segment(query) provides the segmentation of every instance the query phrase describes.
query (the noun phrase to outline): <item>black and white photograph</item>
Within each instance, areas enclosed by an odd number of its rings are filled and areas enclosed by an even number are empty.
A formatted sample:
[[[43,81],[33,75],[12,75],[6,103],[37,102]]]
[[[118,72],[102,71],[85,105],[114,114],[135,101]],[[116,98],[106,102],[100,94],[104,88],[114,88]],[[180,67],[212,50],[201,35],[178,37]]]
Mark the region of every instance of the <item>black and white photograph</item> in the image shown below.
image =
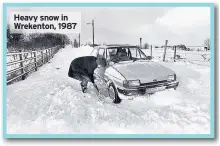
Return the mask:
[[[210,109],[211,102],[210,71],[211,49],[210,22],[210,7],[8,7],[6,11],[7,21],[7,33],[6,70],[7,74],[6,101],[6,126],[7,134],[211,134]]]

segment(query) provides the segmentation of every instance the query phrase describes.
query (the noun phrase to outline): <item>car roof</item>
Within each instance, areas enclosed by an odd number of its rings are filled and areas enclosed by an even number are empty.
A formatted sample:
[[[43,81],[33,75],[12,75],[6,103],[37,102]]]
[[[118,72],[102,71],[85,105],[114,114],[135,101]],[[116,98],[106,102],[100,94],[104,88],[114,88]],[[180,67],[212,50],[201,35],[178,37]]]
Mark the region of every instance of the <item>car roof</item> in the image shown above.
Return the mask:
[[[101,45],[103,46],[98,46],[94,48],[106,48],[104,49],[111,48],[117,48],[121,47],[134,48],[140,48],[138,46],[132,45]]]

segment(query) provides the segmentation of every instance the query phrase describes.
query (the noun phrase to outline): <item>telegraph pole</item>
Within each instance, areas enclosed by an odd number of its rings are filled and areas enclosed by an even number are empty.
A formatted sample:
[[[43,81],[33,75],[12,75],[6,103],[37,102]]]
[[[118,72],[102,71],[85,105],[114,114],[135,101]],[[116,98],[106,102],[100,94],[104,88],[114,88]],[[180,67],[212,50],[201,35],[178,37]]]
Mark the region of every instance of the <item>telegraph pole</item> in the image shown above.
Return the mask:
[[[93,48],[94,46],[94,20],[93,18],[92,23],[86,23],[88,24],[92,24],[92,28],[93,38]]]
[[[142,50],[142,38],[140,38],[140,47]]]
[[[92,21],[93,33],[93,48],[94,46],[94,18]]]
[[[78,37],[79,39],[79,48],[81,46],[80,41],[80,32]]]

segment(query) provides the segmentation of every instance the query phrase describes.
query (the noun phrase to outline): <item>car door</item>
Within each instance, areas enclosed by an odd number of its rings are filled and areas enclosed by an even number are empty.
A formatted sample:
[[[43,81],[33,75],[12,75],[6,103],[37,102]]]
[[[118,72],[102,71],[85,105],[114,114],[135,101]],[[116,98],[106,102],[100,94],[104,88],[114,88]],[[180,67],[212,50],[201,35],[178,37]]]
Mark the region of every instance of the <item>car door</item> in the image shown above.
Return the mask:
[[[96,79],[95,81],[98,87],[101,94],[105,96],[108,96],[108,88],[107,83],[105,79],[104,72],[105,74],[105,70],[107,66],[103,67],[101,67],[97,68],[94,72]],[[104,48],[100,48],[102,47],[98,48],[96,56],[98,58],[102,58],[106,59],[106,49]]]
[[[114,57],[117,53],[117,48],[107,48],[106,51],[106,55],[107,67],[109,67],[112,63],[112,65],[115,64],[111,61],[112,57],[113,59]]]
[[[98,58],[105,58],[106,60],[106,52],[105,48],[97,47],[96,48],[95,47],[91,53],[91,56],[94,56]]]

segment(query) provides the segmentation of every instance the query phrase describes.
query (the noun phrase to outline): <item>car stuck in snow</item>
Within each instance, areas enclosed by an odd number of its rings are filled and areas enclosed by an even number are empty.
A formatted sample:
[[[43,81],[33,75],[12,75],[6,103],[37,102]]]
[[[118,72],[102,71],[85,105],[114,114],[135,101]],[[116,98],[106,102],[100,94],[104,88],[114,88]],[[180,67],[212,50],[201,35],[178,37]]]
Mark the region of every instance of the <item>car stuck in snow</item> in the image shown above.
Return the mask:
[[[140,48],[136,46],[122,45],[116,46],[98,46],[93,49],[91,55],[100,58],[104,58],[107,63],[103,79],[107,86],[108,86],[110,99],[111,98],[114,103],[120,103],[122,99],[129,99],[129,95],[139,95],[150,94],[167,89],[172,88],[176,89],[179,83],[175,72],[151,60],[151,56],[146,56]]]

